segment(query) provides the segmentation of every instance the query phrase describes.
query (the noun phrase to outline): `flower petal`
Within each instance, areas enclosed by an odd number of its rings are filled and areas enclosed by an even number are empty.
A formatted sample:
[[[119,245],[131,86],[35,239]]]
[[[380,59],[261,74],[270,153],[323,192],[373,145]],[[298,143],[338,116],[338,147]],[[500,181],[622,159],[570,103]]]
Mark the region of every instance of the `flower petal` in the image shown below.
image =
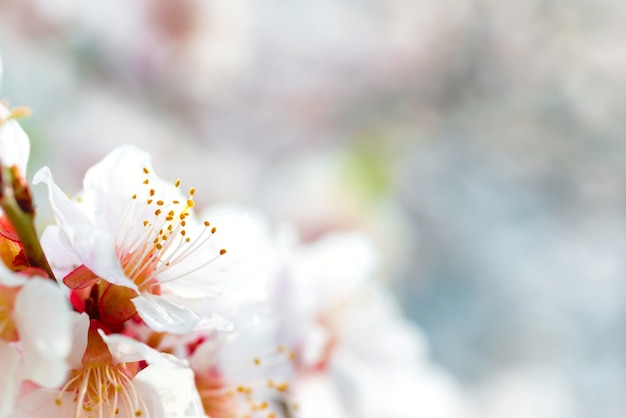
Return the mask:
[[[4,263],[0,262],[0,285],[10,287],[23,286],[28,280],[26,278],[14,273],[7,268]]]
[[[90,324],[89,316],[85,313],[80,314],[75,312],[70,312],[71,329],[72,331],[71,348],[67,358],[69,365],[72,369],[79,369],[82,365],[82,360],[86,350],[88,341],[88,332]]]
[[[58,280],[60,280],[83,263],[76,255],[68,244],[68,241],[60,227],[56,225],[49,225],[44,231],[41,237],[41,245]]]
[[[86,172],[83,182],[85,197],[93,206],[96,225],[111,231],[116,231],[124,217],[127,204],[131,202],[131,196],[135,193],[137,188],[145,177],[150,177],[150,182],[158,181],[153,175],[147,176],[142,169],[146,168],[151,174],[151,159],[148,153],[130,145],[124,145],[113,150],[102,160],[93,166]]]
[[[51,387],[58,386],[65,379],[68,367],[66,360],[71,348],[71,329],[69,305],[60,288],[53,281],[34,278],[28,281],[17,296],[14,311],[14,318],[20,334],[23,363],[22,373],[25,380],[31,380],[45,387]]]
[[[131,300],[136,306],[139,315],[152,330],[159,332],[168,332],[176,334],[185,334],[193,330],[200,319],[197,315],[190,310],[173,303],[162,297],[150,294],[143,294]]]
[[[164,283],[164,290],[180,298],[191,299],[212,298],[241,287],[246,282],[252,278],[263,263],[259,249],[264,231],[259,221],[238,208],[215,208],[210,212],[205,213],[217,229],[215,234],[205,245],[186,260],[186,264],[181,270],[200,264],[208,258],[207,254],[219,254],[221,249],[226,249],[227,252],[202,268],[190,274],[180,275],[180,271],[175,268],[170,269],[158,278]],[[172,281],[170,275],[181,276]]]
[[[75,409],[67,405],[74,405],[73,397],[75,395],[71,393],[64,393],[60,394],[55,390],[37,390],[21,398],[11,418],[30,418],[34,417],[43,418],[74,418]],[[61,404],[57,404],[57,399],[61,399]]]
[[[224,318],[220,315],[216,314],[212,314],[208,317],[202,317],[196,325],[193,330],[196,331],[206,331],[210,330],[225,331],[231,331],[234,326],[232,322]]]
[[[165,368],[150,366],[138,373],[133,382],[136,389],[146,404],[159,406],[159,410],[154,410],[154,416],[166,418],[206,418],[201,401],[194,382],[194,373],[188,368]]]
[[[161,367],[186,367],[188,363],[173,356],[165,353],[162,353],[132,338],[124,336],[120,334],[113,334],[107,335],[101,330],[97,330],[107,345],[115,361],[122,363],[136,362],[144,360],[149,364]]]
[[[18,387],[19,387],[18,376],[19,356],[16,350],[3,341],[0,340],[0,357],[2,365],[2,373],[0,373],[0,418],[8,417],[12,411]]]
[[[95,227],[87,217],[55,184],[50,171],[48,167],[44,167],[37,172],[32,183],[37,184],[43,182],[48,186],[50,202],[60,227],[63,233],[61,238],[66,240],[67,246],[73,250],[78,259],[96,274],[111,283],[137,290],[136,285],[125,275],[115,251],[114,232]]]

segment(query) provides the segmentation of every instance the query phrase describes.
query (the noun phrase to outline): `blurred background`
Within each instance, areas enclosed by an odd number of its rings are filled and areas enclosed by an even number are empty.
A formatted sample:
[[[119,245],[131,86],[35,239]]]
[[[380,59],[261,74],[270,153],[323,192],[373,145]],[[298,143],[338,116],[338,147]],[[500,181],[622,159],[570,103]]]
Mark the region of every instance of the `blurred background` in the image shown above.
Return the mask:
[[[405,313],[423,330],[430,343],[432,361],[448,371],[472,397],[484,417],[623,417],[626,410],[626,138],[626,4],[616,0],[528,0],[519,2],[490,0],[265,0],[109,0],[0,0],[0,50],[3,62],[2,98],[34,108],[34,115],[22,121],[34,144],[29,174],[47,164],[64,190],[79,190],[83,172],[119,144],[133,143],[151,152],[158,175],[196,186],[200,204],[228,201],[261,208],[276,222],[294,222],[305,239],[312,240],[331,230],[360,229],[374,237],[385,259],[385,279],[396,292]]]

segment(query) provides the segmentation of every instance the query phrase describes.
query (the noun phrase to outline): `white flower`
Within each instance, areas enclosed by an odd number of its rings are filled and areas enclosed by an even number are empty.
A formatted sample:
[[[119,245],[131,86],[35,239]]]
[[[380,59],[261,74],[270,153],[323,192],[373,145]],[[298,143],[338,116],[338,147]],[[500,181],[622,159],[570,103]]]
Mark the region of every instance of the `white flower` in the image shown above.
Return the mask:
[[[378,268],[376,251],[366,237],[356,233],[343,233],[330,235],[312,244],[284,249],[284,269],[275,282],[275,305],[281,318],[282,336],[297,354],[294,387],[295,396],[300,404],[299,415],[304,418],[318,416],[378,418],[382,416],[396,418],[412,417],[447,418],[462,416],[464,400],[451,376],[439,369],[427,359],[425,342],[418,329],[403,318],[394,301],[384,288],[374,283]]]
[[[206,413],[213,418],[226,418],[234,416],[242,416],[285,417],[285,406],[291,404],[290,383],[293,366],[293,353],[288,352],[284,346],[276,343],[276,320],[259,309],[248,309],[244,308],[245,313],[240,314],[235,323],[235,331],[231,333],[214,333],[205,336],[203,341],[193,349],[189,360],[196,377],[196,384]]]
[[[193,214],[193,188],[185,195],[180,190],[180,181],[170,184],[153,174],[149,154],[131,146],[123,146],[115,150],[85,174],[84,189],[77,201],[70,200],[55,184],[49,170],[45,167],[36,174],[35,183],[43,182],[48,185],[50,201],[59,224],[45,231],[43,245],[50,257],[53,268],[65,272],[83,265],[101,278],[114,285],[126,287],[138,293],[131,301],[141,317],[152,330],[182,334],[193,330],[201,318],[183,305],[185,300],[212,297],[238,285],[246,276],[237,243],[240,231],[245,229],[246,221],[236,217],[224,220],[216,227],[207,221],[199,222]],[[59,251],[59,246],[64,246],[69,252]]]
[[[69,367],[66,361],[71,345],[71,321],[69,305],[61,289],[54,283],[49,280],[35,277],[29,278],[22,277],[9,271],[0,262],[0,361],[3,366],[3,371],[0,375],[0,417],[5,417],[10,412],[21,381],[29,380],[45,387],[53,387],[61,383],[65,378]]]
[[[378,270],[377,254],[371,242],[362,234],[350,232],[331,234],[309,245],[294,245],[292,236],[283,236],[280,245],[283,261],[283,268],[275,277],[273,285],[274,305],[281,319],[282,337],[291,347],[299,352],[299,361],[308,367],[314,367],[319,363],[325,361],[327,347],[335,337],[332,333],[332,324],[337,308],[341,306],[353,295],[354,291],[372,279]]]
[[[45,418],[102,418],[106,417],[133,418],[142,417],[151,418],[205,418],[200,400],[194,385],[193,374],[185,362],[155,350],[130,338],[120,335],[107,335],[90,325],[86,314],[75,325],[74,346],[69,360],[76,368],[72,370],[70,377],[60,389],[52,390],[41,389],[33,391],[21,399],[14,414],[15,418],[29,418],[35,416]],[[149,365],[137,373],[141,361],[145,361]]]
[[[327,373],[332,377],[343,405],[349,416],[408,418],[420,417],[437,418],[459,418],[467,415],[467,407],[465,398],[454,378],[428,359],[426,341],[417,328],[402,316],[393,298],[383,287],[372,284],[360,289],[336,312],[333,323],[333,330],[336,340],[335,346],[328,360]]]

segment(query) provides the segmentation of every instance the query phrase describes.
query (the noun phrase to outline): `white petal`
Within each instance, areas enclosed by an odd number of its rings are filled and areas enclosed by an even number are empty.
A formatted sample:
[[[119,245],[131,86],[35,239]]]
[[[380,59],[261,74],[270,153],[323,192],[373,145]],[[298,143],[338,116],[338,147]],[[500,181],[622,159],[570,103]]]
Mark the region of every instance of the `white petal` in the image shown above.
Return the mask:
[[[28,279],[17,274],[9,270],[4,264],[5,263],[0,262],[0,285],[8,287],[15,287],[24,285]]]
[[[49,199],[59,225],[63,233],[60,240],[66,240],[67,247],[73,250],[78,259],[99,276],[114,284],[131,288],[137,290],[136,285],[125,276],[115,251],[114,231],[96,228],[87,217],[55,184],[51,173],[48,167],[44,167],[36,173],[33,181],[34,185],[43,182],[48,186]]]
[[[0,124],[0,158],[2,165],[7,166],[17,165],[21,173],[25,175],[30,149],[30,142],[28,137],[16,120],[10,120]],[[0,104],[0,120],[7,117],[11,114],[5,107]]]
[[[44,231],[41,238],[41,245],[56,276],[57,280],[61,281],[65,276],[83,263],[76,255],[71,248],[67,246],[67,239],[63,239],[63,233],[58,225],[49,225]]]
[[[83,183],[85,198],[93,204],[96,224],[101,227],[111,231],[116,231],[125,213],[126,206],[131,202],[131,197],[147,176],[151,182],[157,181],[153,175],[146,176],[143,170],[144,166],[150,172],[152,171],[150,158],[149,154],[131,145],[125,145],[115,149],[102,160],[90,168],[85,175]]]
[[[107,231],[100,229],[91,230],[88,234],[86,230],[80,231],[73,229],[76,233],[73,238],[73,248],[76,250],[84,264],[97,275],[101,277],[110,283],[138,290],[134,282],[128,278],[125,274],[115,251],[115,244],[113,236]]]
[[[23,367],[22,372],[25,380],[31,380],[45,387],[51,387],[58,386],[65,379],[68,367],[66,360],[71,348],[71,329],[69,304],[58,285],[50,280],[34,278],[28,281],[17,296],[14,311],[14,317],[20,336],[23,355]]]
[[[8,417],[12,410],[19,385],[18,376],[19,355],[16,350],[0,339],[0,364],[2,364],[2,373],[0,373],[0,418]]]
[[[72,369],[80,369],[82,365],[82,359],[86,350],[88,341],[88,333],[90,322],[89,316],[85,313],[80,314],[75,312],[70,312],[71,329],[72,331],[71,348],[67,358],[69,365]]]
[[[193,372],[187,368],[162,368],[154,366],[149,366],[136,375],[134,381],[135,387],[146,403],[159,406],[159,414],[152,415],[164,418],[206,418],[199,395],[195,386]]]
[[[71,227],[93,228],[93,224],[89,220],[78,208],[60,189],[55,183],[52,175],[48,167],[42,167],[35,175],[33,179],[33,184],[45,183],[48,188],[48,192],[50,203],[60,226],[64,229]]]
[[[102,330],[98,330],[103,339],[107,345],[114,359],[119,363],[132,362],[136,362],[144,360],[149,364],[161,367],[186,367],[188,362],[158,351],[144,344],[133,339],[119,334],[114,334],[106,335]]]
[[[176,334],[185,334],[193,330],[200,319],[197,315],[190,310],[173,303],[162,297],[150,294],[142,294],[132,300],[140,316],[148,326],[155,331],[160,332],[168,332]]]
[[[217,232],[204,246],[193,253],[180,268],[169,268],[159,279],[165,282],[164,289],[181,298],[195,299],[200,298],[215,297],[238,288],[253,277],[264,263],[260,257],[262,253],[259,249],[263,232],[262,225],[257,224],[256,219],[238,210],[225,210],[216,212],[207,212],[212,225],[216,226]],[[226,249],[227,253],[199,270],[170,281],[168,276],[178,276],[185,271],[218,254],[221,249]]]
[[[224,318],[220,315],[216,314],[213,314],[208,317],[202,317],[196,325],[192,331],[207,331],[211,330],[224,331],[231,331],[234,326],[232,322]]]

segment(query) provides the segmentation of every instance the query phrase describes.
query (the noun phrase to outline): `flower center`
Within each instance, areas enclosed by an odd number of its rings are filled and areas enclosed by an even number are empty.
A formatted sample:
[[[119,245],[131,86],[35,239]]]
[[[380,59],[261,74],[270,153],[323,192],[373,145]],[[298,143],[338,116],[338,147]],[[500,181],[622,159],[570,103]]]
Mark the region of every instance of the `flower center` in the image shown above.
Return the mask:
[[[284,407],[295,408],[288,400],[289,396],[289,383],[285,381],[276,381],[272,379],[265,379],[266,376],[273,373],[270,369],[286,360],[293,361],[295,354],[287,350],[281,345],[276,353],[272,351],[260,357],[253,358],[250,363],[240,366],[238,377],[239,384],[232,382],[227,382],[215,365],[207,371],[195,372],[195,382],[206,414],[212,418],[234,418],[263,416],[269,418],[275,418],[279,415],[271,409]],[[252,368],[261,373],[255,373]]]
[[[198,252],[218,230],[207,221],[199,224],[190,216],[190,211],[194,206],[195,189],[191,187],[186,198],[182,198],[178,191],[180,180],[175,181],[173,190],[163,190],[163,195],[169,194],[169,198],[157,196],[157,191],[150,186],[150,179],[146,178],[142,183],[137,193],[132,196],[132,202],[127,206],[124,220],[120,226],[116,238],[116,250],[122,266],[126,274],[138,287],[141,291],[150,291],[161,283],[182,277],[204,267],[226,253],[225,248],[196,260],[191,265],[186,261]],[[167,279],[157,281],[158,277],[169,270]],[[151,172],[145,167],[142,172],[147,175]]]
[[[138,417],[147,415],[146,405],[135,390],[124,364],[98,364],[94,363],[77,370],[72,370],[69,380],[64,387],[60,390],[55,402],[57,406],[64,408],[62,412],[70,405],[63,400],[61,394],[73,394],[74,408],[74,416],[78,418],[107,417],[111,418],[121,413],[128,417],[134,416]]]

